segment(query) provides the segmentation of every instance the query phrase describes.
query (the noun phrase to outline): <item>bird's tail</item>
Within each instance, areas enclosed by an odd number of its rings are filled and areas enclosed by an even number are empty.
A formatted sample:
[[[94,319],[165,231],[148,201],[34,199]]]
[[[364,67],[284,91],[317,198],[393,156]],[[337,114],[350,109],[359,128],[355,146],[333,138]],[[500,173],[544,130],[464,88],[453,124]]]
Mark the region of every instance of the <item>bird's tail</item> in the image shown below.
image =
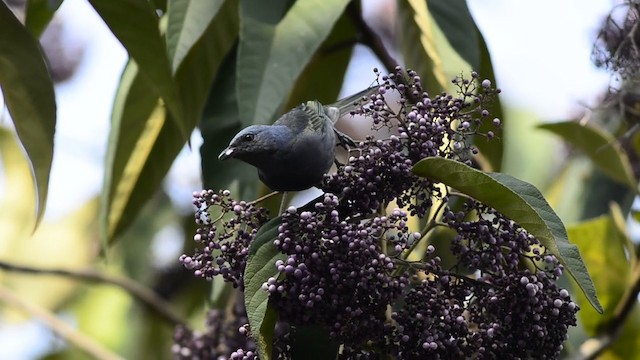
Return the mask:
[[[357,108],[357,107],[369,102],[369,96],[374,93],[378,91],[379,87],[377,86],[372,86],[361,91],[355,94],[351,95],[339,100],[335,103],[328,106],[339,108],[339,115],[344,115]]]

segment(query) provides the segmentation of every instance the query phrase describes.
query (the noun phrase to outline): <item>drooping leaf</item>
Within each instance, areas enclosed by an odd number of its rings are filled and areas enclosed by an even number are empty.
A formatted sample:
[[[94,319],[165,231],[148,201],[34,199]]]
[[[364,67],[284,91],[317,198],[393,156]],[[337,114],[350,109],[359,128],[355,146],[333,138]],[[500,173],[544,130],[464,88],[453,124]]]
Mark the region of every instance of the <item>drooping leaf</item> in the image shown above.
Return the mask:
[[[139,70],[149,83],[151,91],[162,98],[179,130],[178,134],[186,141],[190,132],[184,118],[184,110],[177,87],[173,81],[171,69],[164,37],[160,34],[159,19],[154,9],[147,0],[89,0],[91,4],[106,24],[126,49],[130,57],[139,65]]]
[[[37,40],[32,36],[13,14],[5,4],[0,2],[0,34],[11,34],[11,36],[0,36],[0,85],[6,106],[14,123],[19,138],[29,158],[35,180],[35,186],[37,191],[36,226],[39,224],[46,207],[50,172],[53,155],[53,146],[56,121],[56,106],[53,85]]]
[[[278,216],[263,225],[249,247],[249,257],[245,268],[244,279],[245,290],[244,291],[246,308],[252,335],[256,343],[260,359],[270,359],[274,328],[277,317],[275,310],[269,304],[269,293],[262,289],[262,285],[271,277],[278,277],[278,272],[275,266],[275,261],[287,259],[285,255],[278,251],[273,242],[277,237],[281,220]]]
[[[172,72],[175,73],[189,51],[200,38],[224,2],[224,0],[169,0],[167,5],[168,21],[166,34],[168,55],[172,68]]]
[[[454,160],[433,157],[424,159],[415,165],[413,170],[416,174],[442,183],[466,194],[491,207],[516,222],[539,240],[544,247],[558,258],[578,284],[591,304],[598,312],[602,312],[602,308],[597,298],[595,288],[577,247],[569,242],[565,228],[561,221],[539,191],[532,185],[505,174],[497,173],[485,173]]]
[[[633,189],[637,189],[637,180],[634,178],[629,161],[627,156],[621,148],[618,142],[613,136],[591,124],[583,124],[573,121],[567,121],[540,125],[539,128],[549,131],[559,136],[564,140],[587,155],[599,169],[614,180]]]
[[[241,130],[241,122],[238,111],[238,105],[235,92],[236,66],[236,54],[232,49],[222,64],[219,74],[210,92],[199,126],[203,141],[200,151],[203,186],[207,189],[221,189],[226,188],[236,179],[239,185],[238,194],[243,198],[254,198],[256,194],[257,173],[254,168],[238,161],[230,161],[222,162],[218,156],[237,132]]]
[[[582,307],[578,314],[587,333],[591,336],[596,335],[599,326],[610,321],[615,312],[616,305],[629,285],[630,267],[625,254],[626,235],[612,215],[608,214],[572,225],[567,228],[568,235],[571,242],[577,245],[591,274],[604,309],[604,313],[600,316],[592,308]],[[586,300],[583,295],[578,300]]]
[[[282,104],[297,78],[325,39],[344,10],[349,1],[345,0],[297,0],[287,12],[287,1],[282,0],[267,2],[260,0],[240,0],[240,42],[238,52],[237,85],[240,113],[245,125],[252,123],[265,123],[273,118],[277,110]]]
[[[53,17],[56,11],[60,6],[64,0],[27,0],[25,12],[25,26],[35,38],[39,38]]]
[[[108,241],[111,241],[123,226],[124,210],[139,177],[141,170],[148,158],[150,148],[157,139],[158,134],[165,120],[166,114],[158,103],[159,97],[149,90],[151,86],[146,79],[138,70],[138,66],[133,61],[129,61],[122,74],[113,107],[106,159],[102,201],[100,228],[103,245],[103,251]],[[132,160],[134,150],[139,151]],[[155,108],[155,116],[151,116]]]
[[[400,37],[400,46],[406,66],[416,71],[421,77],[423,85],[430,94],[437,94],[447,88],[447,79],[441,57],[437,50],[435,36],[432,27],[432,19],[425,1],[416,0],[398,2],[398,16],[400,23],[404,24],[402,31],[397,32]]]
[[[133,221],[143,205],[157,190],[174,160],[185,143],[175,122],[169,120],[165,110],[158,101],[158,96],[151,91],[151,85],[145,76],[141,74],[134,63],[130,63],[124,73],[114,106],[103,193],[102,226],[103,239],[112,239]],[[219,67],[222,60],[231,47],[236,36],[233,32],[228,31],[234,24],[235,1],[227,1],[198,41],[184,59],[176,75],[176,81],[183,90],[182,94],[190,98],[184,102],[189,106],[188,118],[192,118],[189,133],[195,125],[195,119],[199,117],[209,90],[209,86]],[[199,79],[193,80],[197,73]]]
[[[298,78],[286,104],[284,109],[288,110],[306,101],[313,99],[325,104],[332,103],[337,99],[343,84],[345,73],[349,64],[355,43],[353,40],[357,38],[357,30],[349,14],[345,12],[338,20],[329,35]],[[363,69],[367,72],[373,69]]]
[[[180,90],[182,101],[185,106],[185,120],[190,133],[201,118],[203,110],[213,82],[226,55],[232,50],[238,35],[238,0],[225,0],[203,34],[183,60],[176,73],[176,82]]]
[[[453,49],[475,70],[479,70],[481,65],[480,43],[479,34],[477,28],[468,8],[466,0],[449,0],[447,1],[421,1],[427,5],[431,15]]]
[[[406,66],[416,71],[422,80],[423,87],[432,95],[445,91],[453,90],[450,80],[455,77],[473,70],[472,65],[467,62],[450,41],[446,32],[455,28],[449,15],[461,7],[459,2],[440,1],[438,12],[441,22],[447,24],[444,28],[433,18],[437,15],[432,12],[433,3],[421,0],[398,1],[398,14],[400,23],[404,24],[402,31],[398,32],[400,37],[400,47]],[[476,52],[475,59],[480,48],[470,49],[470,42],[477,43],[477,33],[466,25],[448,35],[457,39],[455,45],[465,48],[467,53]]]

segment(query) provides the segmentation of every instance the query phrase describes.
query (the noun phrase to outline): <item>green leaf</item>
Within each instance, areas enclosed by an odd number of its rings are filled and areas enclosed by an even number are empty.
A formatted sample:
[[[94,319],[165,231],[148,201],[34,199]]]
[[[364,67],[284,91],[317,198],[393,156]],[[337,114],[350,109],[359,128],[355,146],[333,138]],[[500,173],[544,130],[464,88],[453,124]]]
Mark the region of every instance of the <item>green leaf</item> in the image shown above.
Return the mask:
[[[337,99],[343,84],[344,77],[350,61],[355,43],[351,41],[357,37],[357,30],[350,15],[346,11],[338,20],[330,34],[313,57],[297,80],[284,109],[290,109],[310,99],[314,99],[326,104],[332,103]],[[323,84],[319,88],[318,84]]]
[[[437,181],[460,191],[495,209],[516,222],[539,240],[544,247],[558,258],[578,284],[594,308],[601,313],[602,308],[597,298],[595,288],[577,247],[569,242],[566,231],[561,221],[539,191],[532,185],[505,174],[497,173],[485,173],[453,160],[435,157],[423,159],[414,166],[413,170],[417,175]]]
[[[475,25],[470,17],[461,14],[467,23],[462,24],[450,18],[451,12],[460,10],[460,3],[456,0],[455,4],[439,0],[435,13],[432,8],[435,2],[429,2],[422,0],[409,0],[398,2],[399,21],[403,24],[402,31],[398,32],[400,43],[400,49],[407,67],[417,71],[427,92],[433,95],[445,91],[454,91],[458,89],[448,80],[469,72],[475,68],[462,56],[474,52],[473,58],[477,60],[479,52],[477,34],[473,29]],[[443,27],[435,18],[436,16],[440,17],[439,21],[447,26]],[[455,44],[450,43],[452,37],[456,38]],[[462,29],[452,30],[456,26],[462,26]],[[480,64],[478,59],[475,64]],[[453,5],[452,9],[446,9]]]
[[[130,62],[124,72],[114,106],[103,193],[103,208],[101,214],[101,231],[104,241],[110,241],[133,221],[142,207],[157,190],[174,160],[186,142],[182,137],[176,136],[180,131],[166,113],[146,76],[142,74],[135,63]],[[231,47],[236,35],[228,30],[234,23],[235,1],[228,1],[220,10],[215,19],[185,58],[176,75],[176,81],[184,87],[183,95],[191,97],[184,103],[189,104],[189,117],[194,119],[189,131],[195,126],[195,119],[199,117],[209,90],[210,85],[224,57]],[[194,80],[197,73],[200,77]]]
[[[172,72],[175,73],[189,51],[201,37],[223,4],[225,0],[169,0],[167,6],[168,22],[166,34],[168,55],[172,68]]]
[[[278,229],[282,220],[278,216],[262,226],[249,248],[249,255],[244,273],[245,297],[245,304],[252,334],[257,346],[260,359],[270,359],[275,322],[277,318],[276,312],[270,305],[268,292],[262,289],[262,285],[270,278],[279,276],[275,264],[276,260],[286,260],[286,255],[278,251],[272,241],[277,238]]]
[[[581,308],[579,314],[584,328],[590,336],[595,336],[601,324],[606,324],[614,315],[616,306],[623,295],[629,283],[630,267],[625,254],[626,235],[612,215],[608,214],[567,227],[567,231],[570,241],[577,245],[592,276],[601,302],[605,310],[602,317],[591,308]],[[579,296],[579,302],[586,300],[583,296]],[[621,223],[624,227],[624,218]]]
[[[240,43],[238,53],[238,69],[237,93],[241,117],[249,123],[266,123],[272,119],[291,89],[296,79],[325,39],[344,10],[349,0],[298,0],[286,12],[286,1],[240,0]]]
[[[240,161],[233,161],[223,162],[219,160],[218,156],[237,132],[241,130],[241,122],[238,111],[238,107],[235,90],[236,66],[236,52],[232,50],[222,64],[217,78],[210,92],[199,127],[202,135],[203,141],[200,151],[203,184],[206,189],[221,189],[228,188],[233,181],[237,180],[240,187],[238,191],[242,198],[254,198],[256,194],[257,173],[255,169]]]
[[[105,173],[101,204],[100,223],[101,238],[103,242],[103,250],[107,249],[106,244],[110,241],[132,220],[124,216],[124,211],[130,198],[141,171],[164,123],[166,115],[158,103],[159,97],[149,90],[151,86],[145,77],[139,72],[138,67],[133,61],[129,61],[123,72],[116,95],[112,112],[111,125],[106,156]],[[153,110],[157,113],[152,117]],[[134,158],[134,151],[137,151]]]
[[[597,168],[617,182],[626,185],[635,190],[637,187],[637,182],[633,175],[628,158],[614,137],[603,130],[591,124],[582,124],[572,121],[539,125],[540,128],[551,132],[561,137],[567,142],[584,153],[588,157],[593,161]]]
[[[450,45],[474,70],[478,70],[481,66],[479,33],[467,5],[466,0],[450,0],[446,1],[423,1],[428,7],[434,20],[443,33]]]
[[[46,208],[49,178],[53,154],[53,145],[56,120],[56,106],[54,88],[38,42],[23,26],[3,2],[0,5],[0,34],[12,34],[8,36],[0,36],[0,85],[5,103],[13,121],[19,138],[30,160],[38,196],[37,200],[36,221],[36,228],[39,223]]]
[[[34,37],[39,38],[53,17],[55,11],[59,8],[63,1],[64,0],[27,0],[25,12],[25,27],[31,32]]]
[[[399,23],[403,24],[402,31],[398,32],[400,39],[400,47],[406,66],[416,71],[421,77],[423,85],[429,94],[438,94],[447,88],[448,84],[442,58],[437,50],[436,41],[433,26],[433,21],[426,4],[424,0],[397,1]]]
[[[201,118],[205,104],[214,80],[223,61],[236,42],[238,34],[238,0],[227,0],[219,9],[215,16],[214,20],[210,22],[209,26],[184,59],[176,73],[176,82],[179,88],[185,113],[187,127],[190,133]]]
[[[164,37],[160,33],[158,17],[155,10],[147,0],[88,0],[125,48],[131,58],[139,65],[139,70],[148,80],[152,91],[163,99],[179,129],[179,133],[182,137],[185,142],[191,131],[185,122],[184,115],[184,109],[179,96],[178,89],[173,80]]]

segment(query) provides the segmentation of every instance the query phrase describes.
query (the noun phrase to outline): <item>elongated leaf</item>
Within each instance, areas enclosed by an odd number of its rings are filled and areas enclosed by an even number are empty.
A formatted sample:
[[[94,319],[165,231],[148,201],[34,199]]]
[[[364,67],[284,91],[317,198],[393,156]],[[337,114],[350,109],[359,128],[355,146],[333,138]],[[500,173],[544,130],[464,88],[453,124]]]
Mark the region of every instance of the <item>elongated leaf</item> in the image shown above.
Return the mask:
[[[350,15],[346,11],[339,19],[329,35],[298,78],[287,102],[285,109],[290,109],[310,99],[314,99],[326,104],[332,103],[337,99],[343,84],[344,76],[349,64],[354,45],[351,41],[357,37],[357,30]],[[364,73],[373,69],[363,69]],[[318,86],[321,82],[322,86]]]
[[[403,25],[402,31],[398,32],[400,39],[401,50],[405,61],[406,66],[416,71],[422,78],[423,85],[430,94],[437,94],[446,89],[448,85],[443,63],[442,59],[437,50],[435,36],[432,26],[432,19],[430,15],[425,1],[421,0],[411,0],[409,1],[398,1],[398,8],[399,20]]]
[[[53,146],[56,121],[56,107],[54,89],[41,51],[37,40],[33,38],[3,2],[0,2],[0,34],[12,34],[8,36],[0,36],[0,87],[7,107],[15,126],[17,134],[30,160],[37,190],[36,227],[39,223],[46,208],[50,171],[53,155]]]
[[[138,66],[130,60],[123,72],[115,99],[112,113],[111,126],[107,150],[104,182],[101,205],[101,216],[100,227],[103,250],[109,240],[111,241],[122,226],[123,212],[130,197],[141,170],[148,158],[149,148],[154,143],[163,124],[165,115],[158,106],[159,97],[149,90],[151,86],[146,79],[138,70]],[[155,126],[146,124],[155,108],[157,110]],[[144,153],[137,154],[137,162],[133,163],[131,158],[133,151],[136,147]],[[147,128],[146,141],[139,142],[145,132]],[[125,176],[126,168],[130,170]]]
[[[635,190],[637,187],[637,180],[634,178],[628,158],[614,137],[603,130],[598,128],[594,125],[588,124],[582,124],[572,121],[553,123],[540,125],[539,128],[549,131],[561,137],[570,144],[581,151],[592,160],[598,169],[614,180]]]
[[[269,297],[268,292],[262,289],[262,285],[271,277],[278,277],[278,272],[275,266],[275,261],[286,259],[286,255],[280,253],[273,243],[277,236],[281,221],[279,217],[271,220],[262,226],[249,248],[249,256],[244,273],[245,295],[245,304],[252,334],[257,346],[260,359],[270,359],[274,327],[277,316],[276,312],[269,304]]]
[[[291,89],[295,81],[325,39],[344,10],[349,0],[298,0],[286,11],[287,2],[282,0],[267,2],[260,0],[241,0],[240,11],[241,24],[240,31],[240,42],[238,54],[238,71],[237,91],[241,117],[250,123],[265,123],[272,119]]]
[[[626,258],[624,247],[625,246],[626,236],[617,225],[611,215],[605,215],[567,227],[569,239],[578,246],[593,277],[596,288],[605,311],[603,316],[598,316],[593,309],[582,308],[579,314],[585,329],[590,336],[596,335],[600,324],[605,324],[610,321],[615,312],[616,305],[629,285],[630,266]]]
[[[113,239],[134,220],[142,207],[157,190],[174,160],[186,142],[181,136],[176,136],[180,131],[174,122],[168,119],[163,107],[158,103],[158,97],[151,89],[151,84],[134,63],[130,63],[124,73],[114,106],[103,194],[103,206],[101,214],[101,233],[105,241]],[[227,1],[203,35],[185,58],[176,75],[176,81],[184,88],[183,95],[188,96],[189,112],[187,116],[193,119],[188,132],[195,126],[195,119],[199,117],[209,90],[209,86],[219,67],[222,60],[231,47],[236,35],[228,30],[238,18],[233,16],[236,1]],[[197,73],[199,78],[194,80]]]
[[[53,17],[55,11],[59,8],[63,1],[64,0],[27,0],[25,18],[25,26],[31,32],[34,37],[39,38]]]
[[[602,308],[597,298],[595,288],[578,250],[576,246],[568,241],[567,233],[561,221],[539,191],[532,185],[505,174],[497,173],[485,173],[453,160],[441,158],[425,158],[415,165],[413,170],[416,174],[445,184],[462,192],[495,209],[516,222],[539,240],[544,247],[558,258],[578,284],[594,308],[601,313]]]
[[[138,64],[140,72],[148,79],[152,91],[163,99],[173,118],[184,141],[189,136],[190,130],[184,120],[184,110],[179,96],[178,89],[173,80],[165,42],[160,33],[158,15],[147,0],[90,0],[91,4],[125,48],[133,60]]]
[[[169,0],[167,5],[168,9],[168,22],[166,34],[167,42],[167,49],[170,62],[172,66],[172,72],[175,73],[189,51],[200,38],[223,4],[225,0]]]
[[[201,118],[204,107],[213,82],[225,57],[231,50],[236,42],[238,34],[238,0],[226,0],[220,8],[204,33],[184,59],[176,73],[176,82],[180,90],[182,102],[185,106],[185,120],[190,133]]]
[[[427,1],[422,0],[422,3],[426,3],[431,14],[438,26],[442,31],[452,48],[475,70],[479,69],[481,65],[480,54],[480,43],[478,36],[477,28],[465,0]],[[420,8],[413,4],[414,9]],[[409,1],[416,3],[419,1]]]
[[[218,156],[237,132],[241,130],[241,122],[238,111],[238,105],[235,92],[236,66],[236,52],[232,50],[222,64],[219,74],[210,92],[199,127],[203,140],[200,150],[203,186],[207,189],[226,189],[236,179],[239,185],[238,193],[241,198],[255,198],[256,194],[257,172],[253,167],[239,161],[228,161],[223,163]]]

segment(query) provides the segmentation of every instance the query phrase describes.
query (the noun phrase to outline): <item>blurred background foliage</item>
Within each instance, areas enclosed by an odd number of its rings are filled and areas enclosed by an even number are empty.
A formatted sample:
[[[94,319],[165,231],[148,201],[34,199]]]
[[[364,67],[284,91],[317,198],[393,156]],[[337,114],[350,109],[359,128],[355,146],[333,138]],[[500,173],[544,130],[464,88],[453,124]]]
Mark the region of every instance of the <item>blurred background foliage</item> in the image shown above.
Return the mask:
[[[194,226],[189,193],[176,193],[164,181],[182,149],[201,154],[201,185],[192,181],[190,190],[226,188],[246,200],[267,193],[252,168],[238,162],[220,163],[216,156],[240,128],[253,123],[269,123],[283,112],[307,98],[331,102],[340,96],[356,45],[365,47],[387,71],[399,63],[418,71],[431,95],[452,89],[449,79],[474,70],[496,82],[492,60],[486,42],[464,0],[392,0],[379,2],[378,12],[363,16],[364,0],[88,0],[91,6],[126,50],[129,58],[119,80],[111,114],[101,193],[63,216],[44,217],[47,202],[56,127],[56,92],[78,69],[84,55],[83,46],[69,46],[61,39],[65,23],[55,15],[63,0],[5,0],[0,3],[0,81],[4,102],[0,133],[2,175],[0,203],[0,305],[3,341],[13,342],[26,324],[37,324],[36,344],[17,352],[20,356],[53,359],[100,358],[171,359],[171,333],[178,322],[201,330],[207,307],[229,308],[233,292],[220,283],[199,281],[178,265],[177,255],[190,252]],[[579,326],[571,330],[565,353],[568,358],[640,359],[640,317],[636,306],[640,283],[639,247],[636,241],[638,212],[634,207],[640,170],[639,105],[637,36],[638,4],[621,3],[604,19],[594,45],[594,60],[613,74],[612,88],[602,90],[601,104],[562,121],[541,125],[537,115],[495,102],[491,113],[503,120],[504,132],[496,135],[502,141],[478,142],[481,153],[477,163],[486,171],[501,171],[537,185],[567,226],[571,241],[579,246],[606,312],[601,316],[575,291],[581,306]],[[365,134],[369,125],[355,119],[343,125],[353,134]],[[372,69],[361,65],[358,76],[374,80]],[[65,176],[84,177],[82,168]],[[186,178],[197,178],[198,172],[178,174]],[[182,197],[180,206],[173,197]]]

